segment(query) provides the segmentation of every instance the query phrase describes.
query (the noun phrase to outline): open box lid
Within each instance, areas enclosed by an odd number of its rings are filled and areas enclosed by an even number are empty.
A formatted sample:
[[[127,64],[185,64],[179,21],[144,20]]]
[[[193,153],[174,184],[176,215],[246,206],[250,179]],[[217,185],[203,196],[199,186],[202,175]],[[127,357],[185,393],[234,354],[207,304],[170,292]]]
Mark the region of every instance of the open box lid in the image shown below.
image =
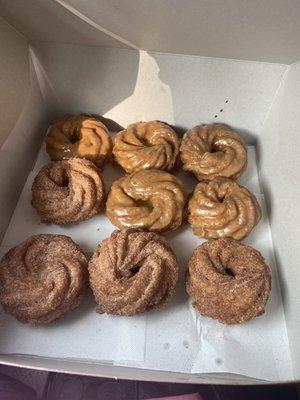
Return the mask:
[[[143,50],[170,53],[177,53],[202,56],[290,64],[300,59],[300,46],[298,38],[300,37],[300,3],[296,0],[230,0],[224,1],[190,0],[182,1],[174,0],[154,1],[132,0],[53,0],[49,1],[39,0],[27,0],[26,4],[21,0],[0,0],[0,12],[10,23],[30,40],[47,41],[55,41],[114,47],[130,47]]]
[[[299,193],[294,188],[300,180],[300,168],[297,152],[291,150],[300,145],[297,127],[300,104],[300,64],[295,62],[300,59],[300,43],[298,39],[300,32],[300,3],[296,0],[281,1],[277,0],[249,1],[245,0],[211,1],[189,0],[184,3],[178,0],[152,1],[112,0],[83,1],[75,0],[27,0],[26,4],[21,0],[0,0],[0,13],[20,34],[0,49],[0,68],[7,69],[6,60],[20,69],[15,73],[22,79],[0,80],[0,86],[3,98],[7,96],[13,100],[11,113],[1,116],[1,124],[12,116],[5,129],[8,134],[26,102],[28,89],[37,82],[30,80],[28,53],[28,41],[50,41],[108,47],[147,50],[204,56],[288,64],[292,64],[286,71],[276,90],[257,142],[261,155],[260,165],[262,181],[272,205],[270,222],[279,265],[284,267],[280,273],[284,288],[284,303],[296,377],[300,377],[300,347],[297,334],[300,326],[298,290],[299,285],[298,262],[300,258],[300,247],[295,244],[295,237],[298,237],[300,223],[295,227],[295,221],[300,221],[300,212],[298,204]],[[28,160],[20,169],[19,188],[24,182],[30,164]],[[41,96],[36,98],[37,109],[33,119],[42,114]],[[41,359],[40,368],[50,368],[50,361]],[[22,360],[19,364],[36,366],[35,360]],[[8,356],[1,360],[8,363],[17,363],[16,358]],[[65,369],[81,372],[81,367],[68,366],[66,361]],[[87,370],[97,375],[97,367],[88,366]],[[60,362],[52,362],[51,368],[59,369]],[[41,127],[48,121],[46,117],[36,125]],[[288,214],[290,220],[282,226],[282,222]],[[142,373],[142,379],[147,379],[147,374]],[[181,380],[180,376],[173,375],[174,379]],[[160,379],[156,371],[154,379]],[[193,381],[202,379],[194,376]]]

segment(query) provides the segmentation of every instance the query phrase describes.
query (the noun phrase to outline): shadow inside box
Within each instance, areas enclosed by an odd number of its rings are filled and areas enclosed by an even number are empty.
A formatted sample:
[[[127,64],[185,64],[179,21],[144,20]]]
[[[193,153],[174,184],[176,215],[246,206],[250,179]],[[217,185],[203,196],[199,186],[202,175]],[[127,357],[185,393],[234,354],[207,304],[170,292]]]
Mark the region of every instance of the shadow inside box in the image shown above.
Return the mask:
[[[219,123],[226,126],[236,132],[240,134],[244,141],[247,145],[255,145],[257,138],[257,137],[254,133],[250,131],[245,129],[237,128],[233,125],[229,125],[220,121],[217,122]]]
[[[175,231],[161,233],[167,240],[172,249],[175,253],[178,261],[179,267],[179,275],[175,293],[170,303],[169,307],[174,307],[188,303],[188,299],[189,297],[186,291],[186,287],[185,283],[186,279],[186,273],[188,266],[188,262],[189,258],[192,254],[195,248],[195,244],[193,240],[188,241],[184,241],[181,236],[189,233],[190,228],[187,222]]]
[[[184,134],[192,127],[186,127],[178,125],[169,124],[172,128],[177,134],[180,139],[184,136]]]
[[[125,171],[116,163],[114,159],[113,159],[108,162],[108,163],[104,165],[102,172],[106,193],[107,196],[111,186],[114,182],[120,178],[125,175]]]
[[[251,132],[249,130],[237,128],[233,125],[229,125],[221,121],[217,121],[216,124],[220,124],[225,126],[240,134],[241,136],[244,140],[247,145],[254,145],[256,142],[257,137]],[[185,133],[190,129],[194,127],[191,127],[193,126],[187,127],[180,125],[173,125],[169,124],[181,139]],[[202,123],[200,120],[198,125],[202,125],[203,121]]]
[[[286,294],[287,290],[285,281],[283,278],[282,274],[282,270],[280,260],[280,258],[277,251],[275,247],[274,246],[273,252],[276,265],[276,271],[279,279],[278,279],[280,287],[280,291],[283,305],[285,308],[286,304],[286,298],[287,298]]]
[[[177,284],[175,293],[171,299],[169,304],[167,306],[167,311],[172,312],[172,308],[174,312],[176,307],[181,307],[184,305],[188,308],[188,303],[189,297],[186,291],[185,286],[185,282],[183,279],[179,279],[179,281]],[[156,313],[163,312],[164,312],[165,308],[161,310],[160,310],[151,311]]]
[[[32,326],[33,329],[40,329],[50,331],[56,330],[68,325],[76,325],[86,314],[91,313],[96,313],[96,304],[94,298],[90,289],[88,288],[85,294],[82,302],[77,308],[66,315],[46,325],[42,325]],[[9,315],[5,315],[5,318],[13,319],[13,323],[7,324],[0,322],[0,336],[2,341],[5,341],[5,337],[10,335],[10,330],[13,327],[21,329],[23,325],[26,327],[30,327],[30,325],[22,323],[16,320],[13,316]],[[5,329],[7,325],[8,329]]]
[[[88,288],[85,294],[82,302],[76,309],[72,311],[67,315],[63,317],[58,319],[58,320],[46,325],[45,328],[50,331],[52,329],[56,329],[59,327],[70,325],[76,325],[83,317],[89,313],[96,313],[96,307],[97,305],[93,296],[92,292],[90,288]]]
[[[123,127],[117,122],[116,121],[109,118],[107,118],[101,115],[92,113],[91,116],[101,121],[107,128],[110,132],[118,132],[124,130],[124,127]]]
[[[206,241],[204,238],[197,237],[193,233],[191,227],[186,221],[180,228],[174,231],[168,232],[163,232],[162,234],[166,239],[175,253],[177,257],[181,271],[186,271],[188,266],[188,262],[194,250],[200,245]],[[187,234],[189,239],[187,241]]]
[[[50,42],[34,42],[31,47],[39,68],[43,72],[38,75],[41,85],[44,89],[48,100],[50,89],[55,93],[56,100],[52,108],[51,119],[53,120],[61,118],[68,113],[73,115],[82,112],[103,115],[133,95],[136,85],[140,62],[140,53],[136,51],[130,51],[119,49]],[[118,130],[117,125],[105,120],[112,128]]]
[[[273,215],[272,202],[272,196],[269,184],[264,180],[261,180],[260,178],[260,184],[265,201],[266,206],[267,216],[270,222],[270,225],[272,222]],[[261,161],[261,156],[260,151],[258,146],[257,145],[256,150],[258,166],[258,170],[260,169]]]

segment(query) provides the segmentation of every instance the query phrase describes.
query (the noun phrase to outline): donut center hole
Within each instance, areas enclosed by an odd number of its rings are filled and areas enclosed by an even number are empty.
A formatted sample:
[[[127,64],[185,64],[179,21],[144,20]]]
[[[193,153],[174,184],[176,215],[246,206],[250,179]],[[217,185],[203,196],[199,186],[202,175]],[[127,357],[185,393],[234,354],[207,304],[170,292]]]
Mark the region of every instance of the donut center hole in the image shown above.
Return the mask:
[[[134,266],[134,267],[130,269],[131,275],[131,277],[133,277],[137,274],[138,274],[139,271],[141,267],[141,265],[138,265]]]
[[[210,151],[211,153],[215,153],[220,152],[220,150],[219,146],[218,146],[214,144],[212,144]]]
[[[145,138],[140,136],[139,139],[143,145],[147,147],[147,146],[151,146],[151,142]]]
[[[235,277],[234,271],[229,267],[225,267],[225,271],[226,275],[233,277]]]
[[[59,187],[68,187],[69,183],[69,179],[67,175],[66,171],[63,171],[61,175],[57,181],[58,182],[56,182]]]
[[[69,140],[72,144],[76,143],[79,139],[77,131],[77,128],[74,128],[69,138]]]
[[[67,176],[64,176],[62,179],[62,180],[59,186],[62,187],[68,187],[69,183],[69,180]]]
[[[149,209],[153,209],[153,206],[150,200],[136,200],[135,203],[138,207],[145,207]]]
[[[219,203],[223,203],[223,202],[225,198],[225,196],[224,195],[220,195],[217,193],[216,192],[216,196]]]
[[[63,187],[62,188],[70,186],[69,185],[69,179],[67,173],[67,172],[65,169],[61,170],[55,169],[51,171],[50,172],[50,177],[53,182],[59,187]]]
[[[139,273],[140,270],[142,266],[142,262],[140,262],[132,267],[132,268],[119,271],[117,271],[117,275],[118,279],[125,281],[126,281],[132,278]]]

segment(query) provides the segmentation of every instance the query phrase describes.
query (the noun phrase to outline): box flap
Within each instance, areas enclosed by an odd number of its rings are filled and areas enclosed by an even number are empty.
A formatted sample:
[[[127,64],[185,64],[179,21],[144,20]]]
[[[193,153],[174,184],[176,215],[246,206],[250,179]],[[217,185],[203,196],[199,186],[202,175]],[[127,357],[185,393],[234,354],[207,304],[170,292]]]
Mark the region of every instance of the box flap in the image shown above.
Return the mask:
[[[243,0],[212,1],[200,0],[187,0],[183,2],[178,0],[150,1],[128,0],[27,0],[25,8],[23,0],[0,0],[0,10],[5,18],[30,39],[106,46],[111,47],[132,47],[152,51],[223,58],[248,60],[290,64],[300,59],[300,47],[298,39],[300,35],[300,2],[296,0],[255,0],[251,1]]]
[[[300,380],[300,345],[299,338],[300,316],[299,312],[300,306],[299,288],[300,284],[299,264],[300,256],[299,238],[300,234],[300,215],[299,198],[300,166],[299,149],[300,145],[299,124],[300,94],[300,61],[290,67],[286,74],[266,120],[259,141],[261,176],[265,192],[268,196],[270,215],[270,221],[278,266],[282,287],[286,319],[291,348],[291,352],[296,378]]]
[[[30,85],[29,59],[28,54],[28,41],[14,29],[6,23],[4,19],[0,17],[0,36],[1,40],[0,59],[0,109],[6,111],[1,113],[0,136],[0,149],[15,124],[24,106],[26,100]]]
[[[108,31],[79,13],[73,13],[55,1],[43,0],[27,0],[25,5],[24,0],[0,0],[0,14],[12,25],[20,32],[30,40],[45,41],[54,41],[70,43],[95,45],[109,47],[134,47],[128,42]]]
[[[94,21],[135,44],[143,50],[194,55],[223,58],[273,62],[278,63],[290,63],[300,59],[300,48],[298,39],[300,35],[300,2],[296,0],[228,0],[224,1],[190,0],[157,0],[151,1],[127,0],[55,0],[60,3],[70,5]]]

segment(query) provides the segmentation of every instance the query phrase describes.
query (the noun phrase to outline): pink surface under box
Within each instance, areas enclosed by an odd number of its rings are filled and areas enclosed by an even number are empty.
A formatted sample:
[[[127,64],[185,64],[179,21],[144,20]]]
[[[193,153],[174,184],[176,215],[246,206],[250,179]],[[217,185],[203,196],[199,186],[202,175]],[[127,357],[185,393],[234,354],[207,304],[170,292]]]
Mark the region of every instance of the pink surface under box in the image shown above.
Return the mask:
[[[152,399],[147,399],[150,400],[202,400],[202,399],[199,394],[195,393],[195,394],[184,395],[174,396],[167,397],[163,397]]]

